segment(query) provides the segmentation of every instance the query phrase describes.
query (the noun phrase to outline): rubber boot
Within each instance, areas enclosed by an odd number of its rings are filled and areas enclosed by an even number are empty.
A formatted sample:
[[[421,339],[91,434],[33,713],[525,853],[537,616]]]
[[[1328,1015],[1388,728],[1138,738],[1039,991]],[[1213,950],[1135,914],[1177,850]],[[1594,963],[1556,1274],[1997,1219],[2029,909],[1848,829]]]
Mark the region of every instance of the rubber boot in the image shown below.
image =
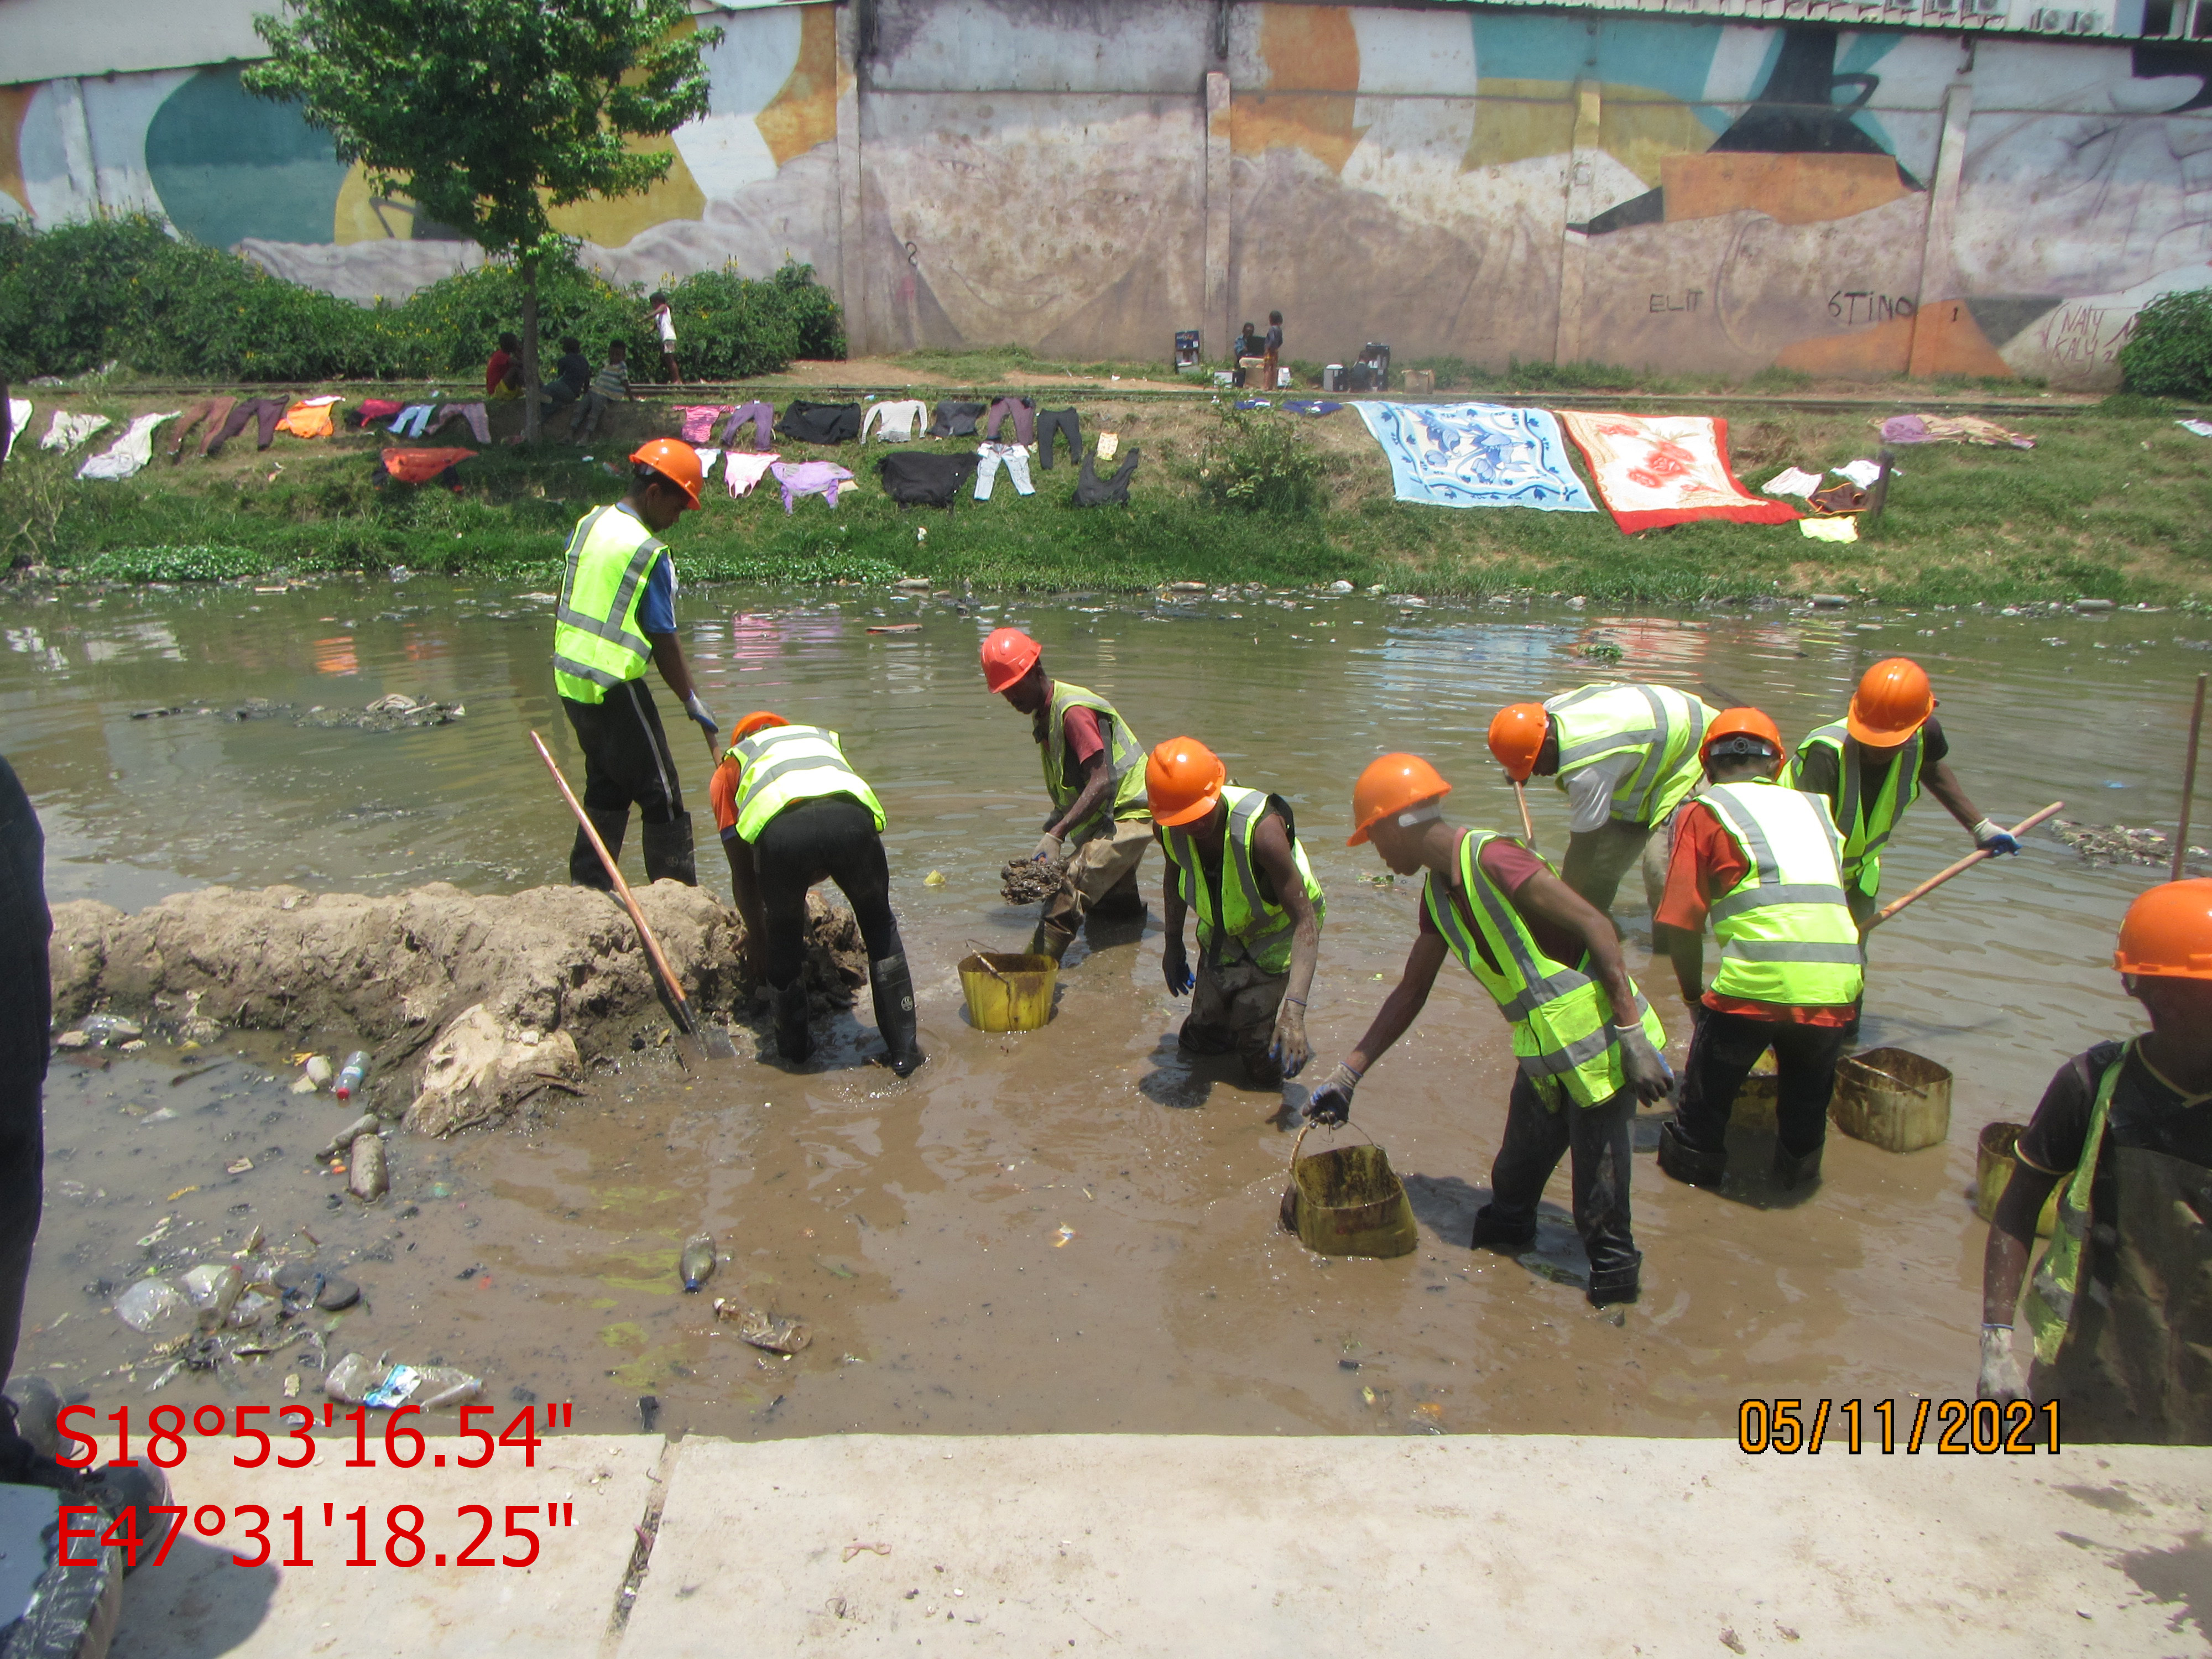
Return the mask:
[[[1030,947],[1030,953],[1048,956],[1055,964],[1060,963],[1075,937],[1074,929],[1062,930],[1042,920],[1035,931]]]
[[[1660,1170],[1672,1178],[1687,1184],[1704,1187],[1718,1187],[1726,1171],[1727,1158],[1725,1152],[1705,1152],[1691,1146],[1681,1135],[1677,1125],[1671,1120],[1662,1126],[1657,1156]]]
[[[575,837],[570,860],[571,884],[606,891],[612,890],[612,883],[589,839],[580,826]],[[586,808],[586,814],[605,847],[610,858],[618,861],[624,842],[629,814],[628,809],[610,810]]]
[[[788,984],[773,988],[775,1026],[778,1052],[784,1060],[795,1063],[805,1062],[814,1051],[809,1021],[809,1003],[803,975]]]
[[[1618,1268],[1601,1273],[1594,1271],[1586,1293],[1587,1300],[1594,1308],[1601,1309],[1613,1304],[1636,1303],[1640,1296],[1640,1266],[1624,1268]]]
[[[1809,1152],[1802,1156],[1790,1155],[1778,1138],[1774,1151],[1773,1173],[1775,1180],[1785,1191],[1817,1182],[1820,1177],[1824,1146],[1817,1146]]]
[[[917,1016],[911,974],[906,957],[902,953],[872,962],[870,973],[872,999],[878,1028],[885,1043],[887,1063],[896,1077],[906,1078],[923,1062],[925,1056],[919,1048],[916,1036]]]
[[[691,816],[688,811],[678,813],[665,824],[644,823],[641,828],[642,851],[647,882],[669,879],[690,886],[697,885]]]
[[[1498,1221],[1493,1204],[1486,1204],[1478,1212],[1473,1225],[1470,1247],[1474,1249],[1496,1248],[1508,1254],[1516,1254],[1531,1247],[1537,1237],[1537,1228],[1533,1220],[1520,1226],[1507,1225]]]

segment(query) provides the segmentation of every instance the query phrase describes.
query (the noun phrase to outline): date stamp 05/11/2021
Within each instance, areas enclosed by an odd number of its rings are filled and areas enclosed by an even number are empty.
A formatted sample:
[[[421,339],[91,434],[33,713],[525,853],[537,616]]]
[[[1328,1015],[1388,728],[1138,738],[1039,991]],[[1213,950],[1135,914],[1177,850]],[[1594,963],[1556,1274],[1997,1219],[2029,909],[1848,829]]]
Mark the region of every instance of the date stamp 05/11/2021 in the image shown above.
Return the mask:
[[[1743,1454],[1814,1455],[1839,1448],[1850,1456],[1874,1450],[1881,1455],[2060,1455],[2060,1402],[1923,1398],[1916,1401],[1778,1398],[1742,1400],[1738,1409],[1737,1445]]]
[[[416,1504],[360,1505],[341,1512],[337,1503],[301,1504],[276,1514],[256,1504],[148,1506],[154,1524],[143,1526],[135,1510],[110,1520],[94,1505],[64,1505],[59,1515],[64,1565],[94,1565],[80,1550],[110,1545],[122,1549],[129,1566],[162,1561],[187,1526],[205,1538],[219,1537],[236,1522],[257,1547],[231,1559],[239,1566],[313,1567],[310,1535],[319,1530],[353,1547],[343,1565],[528,1567],[538,1560],[542,1531],[574,1525],[573,1502],[554,1501],[540,1504],[454,1504],[453,1540],[446,1550],[423,1534],[429,1518]],[[179,1467],[198,1443],[228,1439],[234,1467],[302,1469],[314,1462],[324,1443],[312,1431],[352,1425],[352,1453],[340,1468],[446,1467],[447,1455],[432,1451],[413,1421],[420,1408],[402,1405],[374,1430],[366,1407],[337,1416],[332,1405],[222,1407],[210,1403],[190,1413],[177,1406],[157,1407],[143,1419],[140,1452],[134,1455],[131,1412],[125,1407],[97,1421],[115,1432],[115,1463],[131,1467],[142,1459],[166,1470]],[[460,1407],[459,1438],[469,1449],[453,1455],[459,1469],[486,1469],[501,1453],[535,1468],[542,1410],[546,1431],[574,1427],[573,1404],[556,1402],[520,1409],[497,1433],[471,1419],[495,1416],[493,1407]],[[85,1430],[96,1426],[92,1407],[65,1407],[56,1423],[67,1444],[60,1461],[74,1468],[89,1468],[100,1445]]]

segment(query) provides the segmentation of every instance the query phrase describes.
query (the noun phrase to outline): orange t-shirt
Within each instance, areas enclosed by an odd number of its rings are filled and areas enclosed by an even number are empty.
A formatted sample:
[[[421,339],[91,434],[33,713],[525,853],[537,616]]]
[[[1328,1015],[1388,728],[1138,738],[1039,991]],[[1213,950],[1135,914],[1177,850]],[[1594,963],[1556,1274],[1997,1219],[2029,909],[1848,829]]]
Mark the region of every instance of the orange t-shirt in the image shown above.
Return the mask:
[[[709,784],[710,804],[719,829],[725,841],[735,833],[737,817],[737,800],[741,785],[742,764],[734,756],[725,756],[712,775]]]
[[[1692,799],[1674,818],[1674,842],[1665,892],[1654,922],[1692,933],[1703,933],[1711,903],[1734,889],[1751,867],[1735,839],[1705,804]],[[1780,1004],[1719,995],[1708,989],[1701,1000],[1714,1011],[1772,1023],[1789,1023],[1820,1026],[1844,1026],[1851,1021],[1853,1006]]]

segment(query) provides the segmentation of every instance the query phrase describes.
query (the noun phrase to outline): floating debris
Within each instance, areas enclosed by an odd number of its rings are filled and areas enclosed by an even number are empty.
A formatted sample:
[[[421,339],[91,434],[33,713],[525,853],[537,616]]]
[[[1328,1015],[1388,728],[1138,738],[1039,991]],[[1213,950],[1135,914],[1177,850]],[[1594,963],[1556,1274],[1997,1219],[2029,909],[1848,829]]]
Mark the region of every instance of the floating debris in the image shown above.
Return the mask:
[[[718,1298],[713,1306],[717,1320],[736,1322],[738,1337],[750,1345],[770,1352],[788,1355],[798,1353],[811,1342],[811,1328],[794,1318],[771,1315],[738,1303]]]
[[[2129,863],[2160,866],[2170,866],[2172,854],[2172,843],[2167,833],[2156,828],[2088,824],[2056,817],[2050,824],[2057,836],[2093,866]],[[2208,855],[2206,848],[2193,844],[2187,849],[2189,860],[2204,860]]]

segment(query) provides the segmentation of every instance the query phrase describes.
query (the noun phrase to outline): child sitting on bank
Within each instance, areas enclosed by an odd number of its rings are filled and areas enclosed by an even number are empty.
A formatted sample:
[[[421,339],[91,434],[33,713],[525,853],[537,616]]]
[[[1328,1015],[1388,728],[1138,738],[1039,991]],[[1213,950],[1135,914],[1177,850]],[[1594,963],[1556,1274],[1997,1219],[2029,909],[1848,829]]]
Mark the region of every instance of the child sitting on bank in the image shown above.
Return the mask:
[[[629,379],[625,343],[617,341],[610,345],[608,361],[578,404],[568,427],[571,437],[580,447],[596,434],[601,417],[611,403],[627,400]]]

